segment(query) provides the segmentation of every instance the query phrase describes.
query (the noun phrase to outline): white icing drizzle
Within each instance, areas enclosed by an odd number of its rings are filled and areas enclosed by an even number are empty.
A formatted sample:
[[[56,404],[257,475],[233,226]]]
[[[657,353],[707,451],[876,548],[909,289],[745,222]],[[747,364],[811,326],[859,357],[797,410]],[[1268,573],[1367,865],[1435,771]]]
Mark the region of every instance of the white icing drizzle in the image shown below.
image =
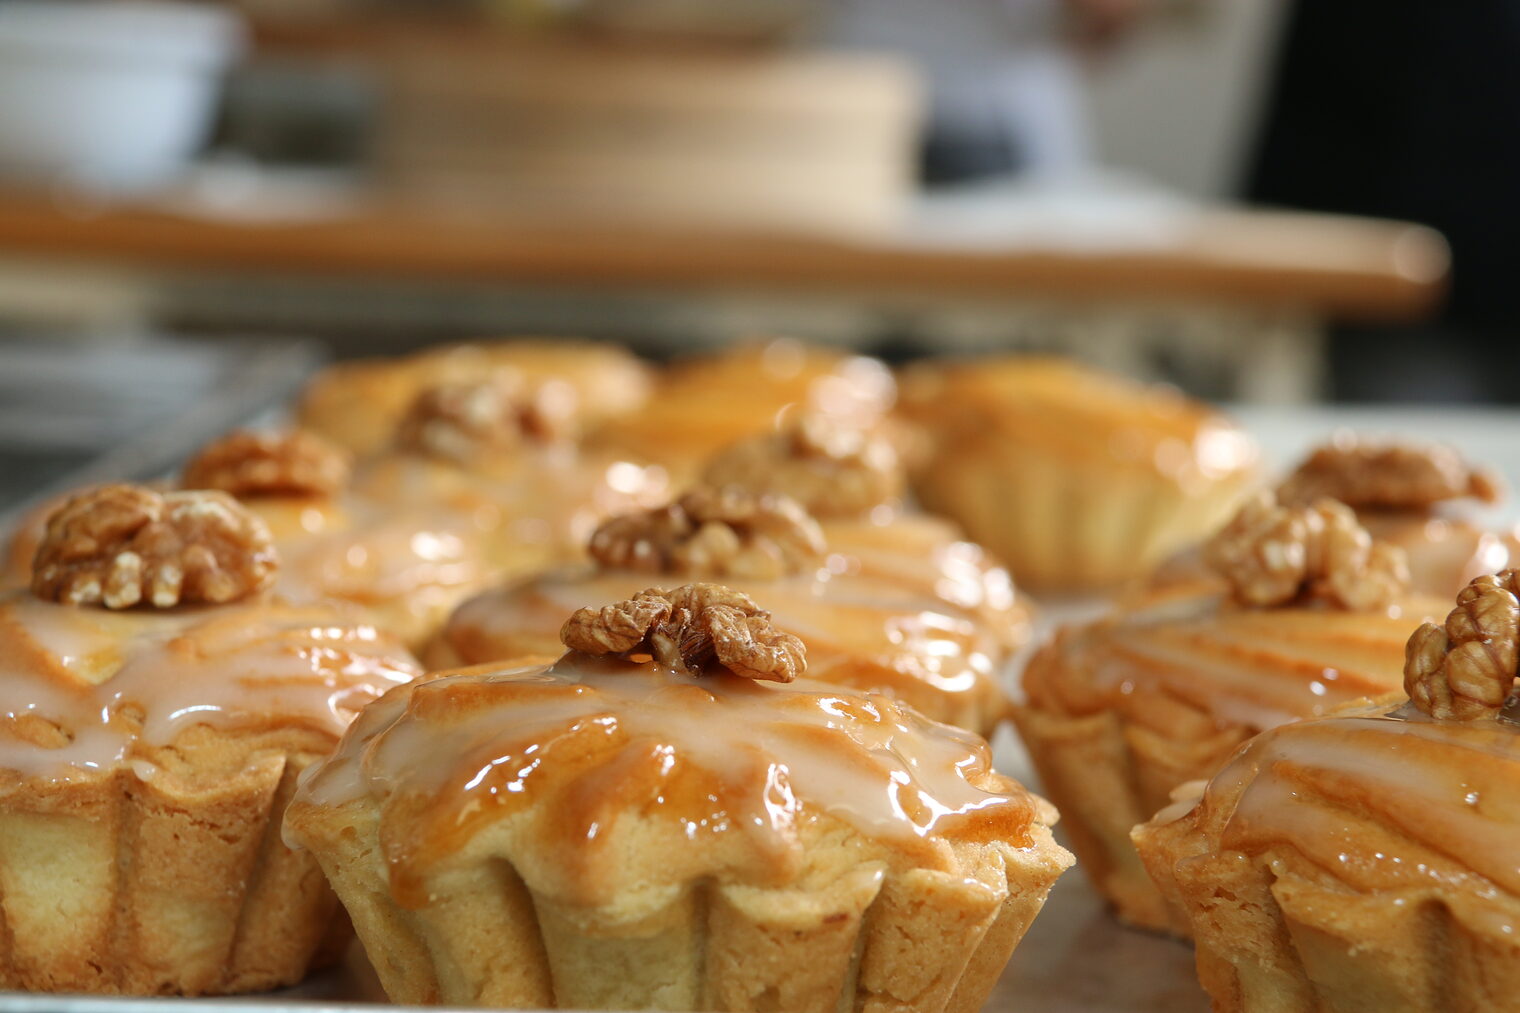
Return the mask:
[[[1508,721],[1439,722],[1406,708],[1389,713],[1385,704],[1282,727],[1256,739],[1209,783],[1199,815],[1204,831],[1223,848],[1253,854],[1285,843],[1357,889],[1439,889],[1520,895],[1520,728]]]
[[[352,623],[346,614],[327,606],[294,607],[263,603],[154,611],[114,612],[42,602],[23,591],[0,596],[0,679],[5,703],[0,705],[0,768],[30,778],[70,780],[128,764],[142,770],[142,750],[171,744],[191,725],[270,727],[293,723],[337,738],[360,708],[386,691],[421,674],[405,650],[370,627]],[[40,720],[61,729],[69,741],[48,749],[22,736],[23,726]]]

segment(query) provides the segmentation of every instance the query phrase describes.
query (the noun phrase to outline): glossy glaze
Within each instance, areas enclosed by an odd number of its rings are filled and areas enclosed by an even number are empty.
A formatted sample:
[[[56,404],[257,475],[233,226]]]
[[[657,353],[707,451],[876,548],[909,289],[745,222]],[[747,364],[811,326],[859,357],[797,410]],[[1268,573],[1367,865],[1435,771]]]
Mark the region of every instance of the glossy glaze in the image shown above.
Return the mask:
[[[541,832],[552,834],[550,853],[595,881],[615,871],[595,868],[606,841],[654,820],[688,840],[741,841],[744,854],[780,868],[803,861],[798,828],[824,814],[848,823],[862,834],[913,850],[936,838],[1023,840],[1036,811],[1033,798],[991,770],[989,749],[981,738],[925,719],[884,696],[849,693],[808,679],[782,686],[726,675],[691,677],[659,666],[569,654],[550,666],[467,672],[405,687],[366,710],[332,758],[304,779],[298,803],[330,808],[363,798],[379,801],[393,880],[400,890],[429,864],[465,846],[481,829],[532,809]]]
[[[1491,896],[1496,890],[1520,896],[1520,792],[1520,725],[1506,719],[1462,723],[1435,721],[1393,700],[1331,717],[1288,726],[1258,737],[1212,780],[1191,820],[1217,849],[1255,856],[1280,848],[1293,848],[1320,870],[1359,892],[1435,889]],[[1156,821],[1183,817],[1192,807],[1185,801]]]
[[[1005,648],[969,614],[949,607],[920,588],[897,586],[870,576],[834,572],[825,567],[813,573],[769,582],[738,582],[733,586],[751,595],[774,616],[775,625],[802,638],[809,650],[809,672],[815,680],[893,693],[939,716],[946,712],[933,697],[1001,698],[997,675]],[[478,596],[457,609],[443,636],[466,664],[534,654],[552,654],[557,648],[560,625],[578,608],[622,600],[650,586],[674,586],[680,579],[623,571],[586,570],[557,572]]]
[[[128,763],[139,766],[154,749],[171,745],[184,730],[195,725],[259,729],[295,725],[337,738],[360,707],[420,673],[408,654],[390,638],[331,607],[261,603],[151,611],[120,611],[42,603],[23,591],[0,597],[0,768],[30,778],[71,780]]]
[[[1116,615],[1089,626],[1068,630],[1031,662],[1023,680],[1032,707],[1053,712],[1089,714],[1116,707],[1124,711],[1147,698],[1174,697],[1218,720],[1256,730],[1323,713],[1340,704],[1388,692],[1402,685],[1404,645],[1420,622],[1443,618],[1449,606],[1437,598],[1411,598],[1380,612],[1364,613],[1324,607],[1244,608],[1228,603],[1222,583],[1207,577],[1189,577],[1165,584],[1127,602]]]

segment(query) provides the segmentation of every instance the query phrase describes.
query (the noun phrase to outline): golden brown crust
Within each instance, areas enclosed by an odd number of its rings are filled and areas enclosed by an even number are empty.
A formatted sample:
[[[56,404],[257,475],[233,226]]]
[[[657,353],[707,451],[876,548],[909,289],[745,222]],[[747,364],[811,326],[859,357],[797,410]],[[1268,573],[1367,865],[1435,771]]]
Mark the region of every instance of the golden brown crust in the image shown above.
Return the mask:
[[[799,638],[772,628],[769,613],[759,608],[748,596],[717,584],[693,583],[668,591],[651,588],[625,601],[600,608],[579,608],[561,629],[561,640],[568,649],[591,655],[613,655],[623,658],[646,656],[679,671],[701,674],[716,666],[751,680],[791,682],[806,670],[806,650]]]
[[[667,506],[611,518],[597,529],[588,545],[590,556],[604,568],[693,577],[727,577],[768,580],[803,572],[821,562],[825,549],[822,531],[814,520],[795,502],[782,496],[754,495],[736,488],[715,489],[697,488]]]
[[[1405,688],[1415,706],[1434,718],[1461,721],[1494,718],[1500,713],[1515,684],[1520,647],[1520,572],[1513,569],[1476,578],[1462,590],[1443,627],[1425,622],[1411,637],[1406,649]]]
[[[555,442],[575,438],[575,398],[559,385],[545,384],[533,387],[511,370],[498,370],[480,381],[441,383],[423,390],[413,401],[397,431],[396,442],[402,449],[466,464],[486,455],[515,452],[526,444]]]
[[[236,431],[204,447],[185,467],[182,482],[183,488],[220,490],[240,499],[286,496],[297,497],[331,497],[348,485],[352,463],[347,454],[323,438],[300,429],[281,433]]]
[[[1379,443],[1362,440],[1351,434],[1341,434],[1318,448],[1282,483],[1277,493],[1282,502],[1303,507],[1323,498],[1332,498],[1355,508],[1373,508],[1423,510],[1445,500],[1469,497],[1495,504],[1502,496],[1502,482],[1493,471],[1469,463],[1450,447],[1410,442]]]
[[[894,444],[881,433],[817,416],[808,416],[784,431],[744,440],[715,457],[703,472],[704,481],[716,486],[736,486],[756,492],[778,493],[795,499],[816,516],[854,516],[901,497],[906,479]]]
[[[222,603],[239,600],[270,585],[278,562],[266,524],[223,492],[211,490],[158,493],[140,486],[122,484],[103,487],[75,496],[51,516],[33,564],[32,590],[39,598],[70,604],[100,604],[113,609],[128,608],[145,601],[160,609],[183,603]]]
[[[1408,564],[1402,549],[1371,539],[1348,506],[1332,500],[1322,500],[1309,507],[1281,506],[1272,492],[1264,491],[1246,502],[1233,520],[1204,547],[1205,560],[1230,583],[1235,599],[1247,606],[1272,607],[1317,600],[1349,610],[1366,611],[1385,607],[1409,590]]]

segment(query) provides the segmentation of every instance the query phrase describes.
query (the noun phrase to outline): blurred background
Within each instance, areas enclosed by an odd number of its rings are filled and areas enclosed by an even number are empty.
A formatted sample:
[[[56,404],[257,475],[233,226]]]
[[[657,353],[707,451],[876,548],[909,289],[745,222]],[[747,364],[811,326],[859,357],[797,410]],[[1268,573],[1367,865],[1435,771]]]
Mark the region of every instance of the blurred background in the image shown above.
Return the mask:
[[[35,483],[149,432],[210,431],[278,401],[322,358],[395,353],[430,341],[527,333],[613,338],[660,357],[760,334],[787,334],[901,358],[1012,349],[1057,350],[1136,377],[1167,379],[1200,396],[1250,403],[1512,401],[1509,276],[1520,86],[1520,8],[1497,0],[1448,5],[1396,0],[488,0],[245,0],[223,4],[80,0],[0,0],[0,446],[10,483]]]

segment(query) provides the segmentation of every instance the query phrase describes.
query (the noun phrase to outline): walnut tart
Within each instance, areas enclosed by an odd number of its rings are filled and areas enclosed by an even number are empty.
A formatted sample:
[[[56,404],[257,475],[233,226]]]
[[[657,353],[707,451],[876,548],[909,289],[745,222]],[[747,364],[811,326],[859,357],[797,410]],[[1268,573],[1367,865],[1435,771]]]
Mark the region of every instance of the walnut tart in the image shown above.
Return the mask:
[[[1429,443],[1373,439],[1342,431],[1311,452],[1277,489],[1282,501],[1301,506],[1327,496],[1354,508],[1361,524],[1375,537],[1405,549],[1415,589],[1444,597],[1454,595],[1474,577],[1499,571],[1520,560],[1520,541],[1514,528],[1499,531],[1483,523],[1479,510],[1502,501],[1504,486],[1495,471],[1471,462],[1451,447]]]
[[[991,768],[987,743],[970,733],[932,722],[892,698],[809,680],[805,645],[746,595],[715,584],[642,592],[570,614],[560,633],[568,652],[552,663],[477,667],[399,688],[365,711],[331,759],[306,775],[285,823],[289,841],[314,853],[345,904],[386,991],[396,1002],[520,1008],[838,1011],[975,1011],[1071,858],[1051,838],[1052,808]]]
[[[30,587],[0,594],[0,599],[0,961],[0,989],[138,995],[212,995],[260,990],[297,982],[315,964],[332,957],[341,926],[337,904],[311,857],[283,847],[277,830],[300,771],[330,751],[359,708],[421,672],[403,646],[334,605],[286,605],[268,595],[278,561],[266,524],[219,491],[165,492],[118,484],[74,498],[52,515],[37,551]]]
[[[981,546],[969,540],[955,522],[914,509],[906,500],[907,474],[899,440],[885,427],[857,425],[819,415],[804,415],[774,430],[742,440],[716,454],[703,469],[702,481],[713,488],[737,488],[755,495],[787,496],[799,503],[820,525],[827,543],[832,570],[923,590],[959,608],[971,610],[1015,652],[1027,645],[1032,631],[1033,607],[1026,596],[1018,594],[1009,571]]]
[[[1213,775],[1246,740],[1264,729],[1327,712],[1339,704],[1395,690],[1401,683],[1405,643],[1414,628],[1445,611],[1440,600],[1411,593],[1403,550],[1372,540],[1345,505],[1324,499],[1310,507],[1284,507],[1267,491],[1250,500],[1204,551],[1205,567],[1189,579],[1175,579],[1124,598],[1110,615],[1090,624],[1064,628],[1031,659],[1022,678],[1026,699],[1012,714],[1044,787],[1066,817],[1070,838],[1090,881],[1131,924],[1186,933],[1188,925],[1166,906],[1139,862],[1128,833],[1166,804],[1177,785]]]
[[[1514,695],[1520,636],[1520,574],[1507,572],[1475,578],[1461,593],[1443,624],[1423,624],[1408,641],[1403,694],[1264,732],[1208,781],[1179,789],[1177,802],[1134,832],[1135,842],[1157,884],[1193,929],[1200,980],[1220,1012],[1492,1011],[1520,1009],[1520,746],[1520,705]]]
[[[284,431],[235,431],[204,446],[185,466],[180,483],[187,489],[217,489],[232,496],[267,523],[282,563],[274,588],[281,597],[301,603],[336,599],[356,605],[376,625],[418,649],[432,638],[455,606],[499,576],[489,557],[486,533],[470,514],[443,504],[386,502],[353,488],[351,456],[317,434],[297,429]]]
[[[575,415],[565,416],[556,402],[505,373],[425,387],[417,396],[397,426],[390,449],[359,464],[354,483],[354,495],[383,512],[406,513],[424,511],[468,525],[480,540],[485,565],[498,577],[526,574],[583,557],[586,539],[599,522],[609,516],[659,501],[667,495],[664,472],[580,446]]]
[[[781,624],[807,643],[815,680],[893,695],[933,718],[986,734],[1006,717],[1007,701],[1000,678],[1015,632],[988,620],[980,596],[986,574],[973,567],[963,572],[939,571],[932,556],[920,560],[921,572],[912,579],[883,580],[830,549],[824,528],[793,499],[773,494],[754,494],[729,485],[720,489],[701,487],[664,506],[613,518],[597,530],[589,542],[590,563],[551,571],[479,594],[458,608],[425,656],[434,668],[554,653],[564,615],[594,603],[626,599],[659,579],[670,585],[696,580],[719,580],[767,602]],[[935,586],[957,580],[970,584],[960,595]],[[1018,611],[1009,623],[1023,621]]]

